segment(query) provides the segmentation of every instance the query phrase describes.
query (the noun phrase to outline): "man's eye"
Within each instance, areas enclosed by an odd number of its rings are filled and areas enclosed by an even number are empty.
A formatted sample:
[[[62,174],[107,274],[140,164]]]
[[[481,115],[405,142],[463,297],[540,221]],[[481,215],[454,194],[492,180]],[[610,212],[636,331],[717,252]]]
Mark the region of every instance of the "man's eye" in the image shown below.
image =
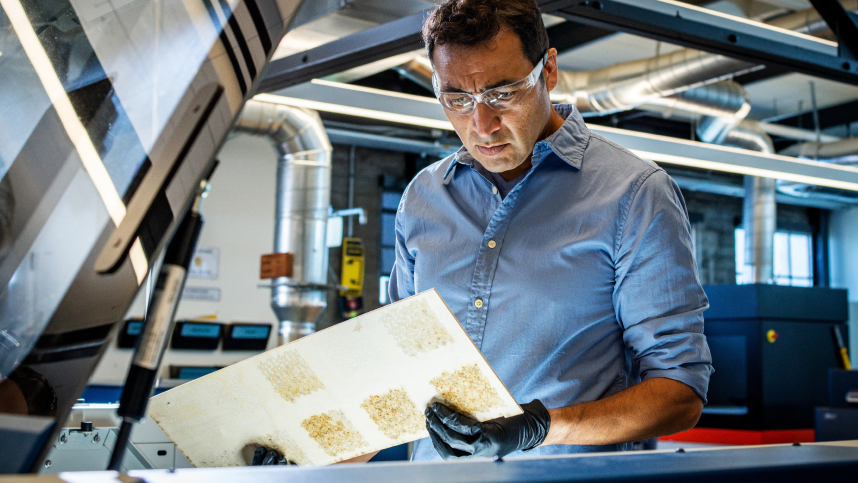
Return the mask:
[[[490,102],[503,102],[508,101],[515,97],[516,91],[496,91],[498,92],[493,92],[490,98]]]
[[[448,97],[448,102],[454,107],[468,107],[471,103],[471,99],[467,96],[460,96],[456,97]]]

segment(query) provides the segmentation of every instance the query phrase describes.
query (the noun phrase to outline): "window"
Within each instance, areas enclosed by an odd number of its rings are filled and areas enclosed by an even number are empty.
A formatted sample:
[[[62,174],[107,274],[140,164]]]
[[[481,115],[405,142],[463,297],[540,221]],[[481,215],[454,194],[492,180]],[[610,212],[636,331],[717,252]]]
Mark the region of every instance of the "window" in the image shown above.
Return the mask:
[[[812,239],[811,234],[779,231],[775,233],[774,246],[774,283],[779,285],[802,286],[808,287],[813,285]],[[745,258],[745,234],[744,229],[738,227],[735,231],[736,265],[736,284],[742,284],[749,283],[750,276],[744,272]]]
[[[379,286],[379,303],[383,305],[388,303],[387,288],[389,282],[389,278],[395,259],[395,217],[403,193],[399,191],[390,191],[386,190],[382,192],[382,203],[380,243]]]

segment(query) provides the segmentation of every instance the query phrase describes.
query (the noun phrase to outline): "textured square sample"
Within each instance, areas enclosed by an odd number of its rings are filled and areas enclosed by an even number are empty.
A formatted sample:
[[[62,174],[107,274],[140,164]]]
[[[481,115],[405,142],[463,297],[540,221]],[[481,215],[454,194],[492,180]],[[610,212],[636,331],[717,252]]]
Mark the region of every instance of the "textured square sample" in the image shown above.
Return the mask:
[[[273,357],[261,361],[258,367],[272,385],[276,392],[287,401],[292,401],[301,396],[309,394],[324,387],[317,377],[304,360],[297,352],[286,350]]]
[[[493,407],[504,404],[489,381],[482,373],[475,363],[451,373],[445,371],[430,382],[437,389],[440,396],[448,407],[471,417],[475,417],[475,413],[483,413]]]
[[[325,465],[427,437],[423,412],[433,401],[441,400],[480,421],[521,414],[521,410],[435,290],[430,290],[339,324],[176,387],[150,399],[148,413],[195,467],[239,466],[248,464],[248,453],[260,446],[277,449],[288,459],[304,466]]]
[[[368,445],[362,436],[345,415],[342,411],[332,411],[318,415],[314,415],[303,421],[301,425],[326,453],[335,457],[343,453],[351,452]]]
[[[403,389],[394,389],[383,395],[372,395],[363,401],[361,407],[365,409],[373,421],[384,434],[390,438],[395,440],[403,435],[416,434],[425,428],[425,420],[423,414],[411,400]]]
[[[435,349],[452,342],[452,337],[437,319],[425,300],[409,298],[393,306],[384,315],[384,323],[390,333],[394,338],[398,346],[407,354],[412,356]]]

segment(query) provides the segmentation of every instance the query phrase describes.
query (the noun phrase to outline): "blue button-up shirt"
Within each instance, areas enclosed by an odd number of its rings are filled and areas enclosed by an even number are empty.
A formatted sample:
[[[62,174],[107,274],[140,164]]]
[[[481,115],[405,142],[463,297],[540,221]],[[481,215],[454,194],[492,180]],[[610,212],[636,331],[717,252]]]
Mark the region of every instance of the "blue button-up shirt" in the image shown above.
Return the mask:
[[[709,303],[698,279],[685,203],[678,186],[661,168],[587,129],[579,113],[572,106],[557,105],[556,110],[567,119],[559,130],[533,147],[532,168],[505,198],[494,192],[492,183],[474,169],[474,160],[465,149],[421,171],[405,191],[396,216],[396,260],[390,282],[390,299],[395,301],[435,287],[515,399],[522,404],[538,397],[549,409],[589,402],[618,393],[645,378],[662,377],[684,382],[705,400],[712,361],[703,331],[703,314]],[[587,446],[556,445],[536,448],[527,456],[627,449],[627,445]],[[440,458],[427,438],[416,443],[412,459],[423,460]]]

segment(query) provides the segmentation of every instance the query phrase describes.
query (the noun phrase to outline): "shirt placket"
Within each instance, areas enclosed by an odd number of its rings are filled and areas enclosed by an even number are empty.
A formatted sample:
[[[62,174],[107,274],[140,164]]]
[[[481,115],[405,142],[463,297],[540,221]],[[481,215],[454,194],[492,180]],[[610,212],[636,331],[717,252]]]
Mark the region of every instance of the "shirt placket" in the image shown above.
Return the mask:
[[[538,162],[537,154],[543,150],[534,150],[534,166],[500,204],[493,214],[484,233],[479,249],[470,291],[470,301],[465,329],[477,347],[482,348],[485,328],[490,307],[492,286],[500,255],[512,214],[523,185],[534,171]],[[494,197],[500,197],[492,183],[486,179]]]

